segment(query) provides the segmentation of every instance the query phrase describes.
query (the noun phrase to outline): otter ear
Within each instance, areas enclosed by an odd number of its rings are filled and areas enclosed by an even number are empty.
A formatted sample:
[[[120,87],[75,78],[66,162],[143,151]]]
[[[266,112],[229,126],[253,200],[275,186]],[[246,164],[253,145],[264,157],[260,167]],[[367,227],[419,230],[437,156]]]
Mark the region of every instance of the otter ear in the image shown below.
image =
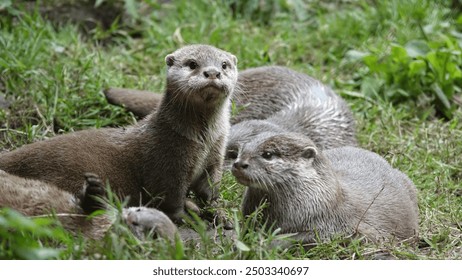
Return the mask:
[[[232,63],[233,61],[234,65],[237,65],[238,60],[236,56],[232,55],[231,54]]]
[[[175,60],[174,55],[172,54],[170,54],[165,57],[165,61],[167,65],[168,66],[172,66],[174,64]]]
[[[302,152],[302,157],[306,158],[307,159],[313,158],[317,155],[317,151],[315,147],[309,146],[307,147],[305,147]]]

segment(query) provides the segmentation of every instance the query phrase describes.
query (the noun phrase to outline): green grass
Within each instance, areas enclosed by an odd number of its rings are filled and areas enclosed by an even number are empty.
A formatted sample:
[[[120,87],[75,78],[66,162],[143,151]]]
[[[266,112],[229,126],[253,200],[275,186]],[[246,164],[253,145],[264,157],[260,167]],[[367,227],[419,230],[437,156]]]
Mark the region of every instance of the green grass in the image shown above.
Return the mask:
[[[416,183],[419,193],[421,243],[417,245],[379,245],[352,240],[338,239],[311,249],[293,248],[286,250],[273,250],[268,243],[277,238],[271,230],[255,230],[254,218],[243,221],[239,208],[243,189],[226,173],[222,185],[223,200],[230,216],[238,222],[239,242],[234,243],[225,238],[216,242],[205,237],[201,245],[177,243],[173,246],[162,240],[138,241],[118,222],[101,242],[71,237],[52,221],[25,219],[9,212],[0,214],[0,258],[118,259],[368,259],[383,251],[403,259],[462,259],[462,110],[453,97],[461,96],[462,79],[456,76],[444,80],[446,70],[431,68],[419,73],[415,86],[403,83],[402,72],[413,60],[396,60],[392,52],[393,46],[404,46],[412,40],[438,43],[437,50],[447,52],[456,65],[461,65],[462,27],[461,11],[450,10],[451,1],[397,0],[384,1],[364,0],[342,1],[276,1],[268,7],[253,5],[261,1],[248,0],[233,9],[229,8],[234,1],[195,1],[175,0],[161,5],[145,0],[151,10],[129,9],[130,19],[122,22],[123,16],[108,29],[98,27],[84,34],[74,22],[54,24],[20,5],[7,7],[0,16],[0,91],[12,104],[10,110],[0,110],[0,148],[8,150],[55,135],[93,127],[124,126],[135,122],[135,118],[121,108],[108,105],[102,92],[105,87],[123,87],[161,91],[165,84],[164,56],[185,44],[194,43],[211,44],[234,53],[239,58],[239,69],[265,65],[284,65],[313,76],[330,85],[349,102],[357,120],[360,145],[383,156],[395,167],[406,173]],[[449,115],[440,110],[438,98],[427,86],[435,82],[443,88],[452,88],[444,93],[452,109]],[[387,67],[374,71],[361,54],[371,54]]]

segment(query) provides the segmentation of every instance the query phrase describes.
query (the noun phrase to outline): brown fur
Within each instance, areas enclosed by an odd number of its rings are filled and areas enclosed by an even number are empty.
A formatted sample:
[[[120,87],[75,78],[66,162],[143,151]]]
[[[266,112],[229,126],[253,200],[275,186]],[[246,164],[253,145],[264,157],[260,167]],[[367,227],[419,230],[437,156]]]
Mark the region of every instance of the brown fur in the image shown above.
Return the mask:
[[[88,217],[88,215],[94,211],[108,208],[101,201],[106,190],[101,180],[95,175],[87,173],[78,197],[51,184],[36,180],[17,177],[0,170],[0,208],[5,207],[13,209],[26,216],[34,217],[41,216],[56,216],[64,228],[75,234],[81,234],[89,238],[98,239],[104,236],[115,220],[116,212],[108,209],[105,214]],[[144,207],[132,207],[123,209],[123,219],[138,238],[143,239],[150,233],[154,233],[163,238],[173,239],[177,231],[176,227],[166,215],[157,210]]]
[[[80,233],[87,237],[96,239],[101,238],[113,223],[113,219],[108,215],[99,215],[89,220],[87,214],[81,206],[78,198],[70,193],[62,190],[53,185],[36,180],[26,179],[12,175],[0,170],[0,207],[6,207],[11,208],[27,216],[41,216],[56,215],[63,227],[75,234]],[[81,189],[83,179],[81,179]]]
[[[0,168],[10,173],[23,177],[36,179],[53,184],[62,189],[76,194],[81,188],[81,173],[90,172],[100,175],[104,181],[109,181],[111,188],[121,197],[131,196],[130,205],[146,204],[152,202],[174,220],[180,219],[184,213],[184,208],[187,192],[191,189],[204,204],[218,198],[217,185],[221,178],[221,171],[226,139],[229,128],[229,103],[236,84],[237,76],[237,58],[233,55],[210,46],[200,45],[193,45],[182,48],[167,56],[167,88],[157,111],[145,121],[132,127],[116,129],[91,129],[59,136],[43,141],[24,146],[14,151],[5,153],[0,156]]]
[[[107,101],[112,104],[122,105],[132,112],[137,116],[144,117],[156,110],[160,103],[163,95],[157,94],[151,93],[153,92],[130,89],[116,88],[112,88],[104,91]]]

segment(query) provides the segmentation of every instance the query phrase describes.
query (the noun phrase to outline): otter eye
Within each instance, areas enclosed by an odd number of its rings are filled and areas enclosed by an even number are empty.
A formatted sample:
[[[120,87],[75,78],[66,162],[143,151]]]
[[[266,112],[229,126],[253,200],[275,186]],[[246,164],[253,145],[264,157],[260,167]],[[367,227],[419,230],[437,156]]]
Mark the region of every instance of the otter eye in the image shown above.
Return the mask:
[[[228,66],[226,62],[223,62],[222,64],[222,68],[223,70],[227,69]]]
[[[196,69],[198,65],[195,61],[190,61],[188,64],[189,68],[192,70]]]
[[[267,152],[263,152],[261,156],[265,159],[269,160],[272,159],[273,155],[273,153],[266,151]]]
[[[233,159],[233,160],[237,159],[238,153],[234,150],[228,150],[226,156],[227,159]]]

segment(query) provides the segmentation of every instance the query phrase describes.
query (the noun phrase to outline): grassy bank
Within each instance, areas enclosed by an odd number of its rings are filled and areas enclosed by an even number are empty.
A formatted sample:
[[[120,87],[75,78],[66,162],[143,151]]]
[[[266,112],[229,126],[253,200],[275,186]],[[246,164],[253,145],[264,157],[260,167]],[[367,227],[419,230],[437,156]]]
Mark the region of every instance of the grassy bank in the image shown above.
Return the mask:
[[[97,242],[71,236],[48,220],[39,219],[29,220],[6,211],[0,216],[0,258],[119,259],[258,259],[262,258],[361,259],[384,253],[403,259],[462,259],[462,111],[460,106],[462,79],[462,12],[450,1],[398,0],[382,1],[364,0],[342,1],[279,1],[262,7],[255,1],[194,1],[174,0],[164,4],[144,0],[142,6],[130,0],[112,24],[105,26],[97,22],[89,29],[79,27],[78,21],[66,23],[49,15],[45,19],[39,12],[41,5],[25,7],[20,4],[6,4],[0,15],[0,92],[10,104],[9,109],[0,110],[0,148],[4,151],[56,135],[93,127],[124,126],[136,122],[133,115],[106,102],[102,90],[107,87],[127,87],[161,92],[165,84],[164,57],[179,47],[191,43],[211,44],[233,53],[239,58],[239,69],[267,65],[284,65],[312,76],[328,84],[350,104],[358,124],[357,129],[361,147],[378,153],[394,166],[407,174],[417,186],[421,219],[419,244],[398,246],[363,243],[356,240],[338,240],[307,250],[300,248],[277,250],[270,248],[268,242],[275,238],[271,230],[243,230],[253,227],[251,219],[239,225],[239,243],[225,239],[214,242],[205,238],[200,246],[178,243],[174,247],[161,240],[139,242],[122,225],[116,224],[103,240]],[[225,174],[222,185],[223,195],[230,217],[242,222],[239,208],[243,188],[236,183],[230,174]]]

